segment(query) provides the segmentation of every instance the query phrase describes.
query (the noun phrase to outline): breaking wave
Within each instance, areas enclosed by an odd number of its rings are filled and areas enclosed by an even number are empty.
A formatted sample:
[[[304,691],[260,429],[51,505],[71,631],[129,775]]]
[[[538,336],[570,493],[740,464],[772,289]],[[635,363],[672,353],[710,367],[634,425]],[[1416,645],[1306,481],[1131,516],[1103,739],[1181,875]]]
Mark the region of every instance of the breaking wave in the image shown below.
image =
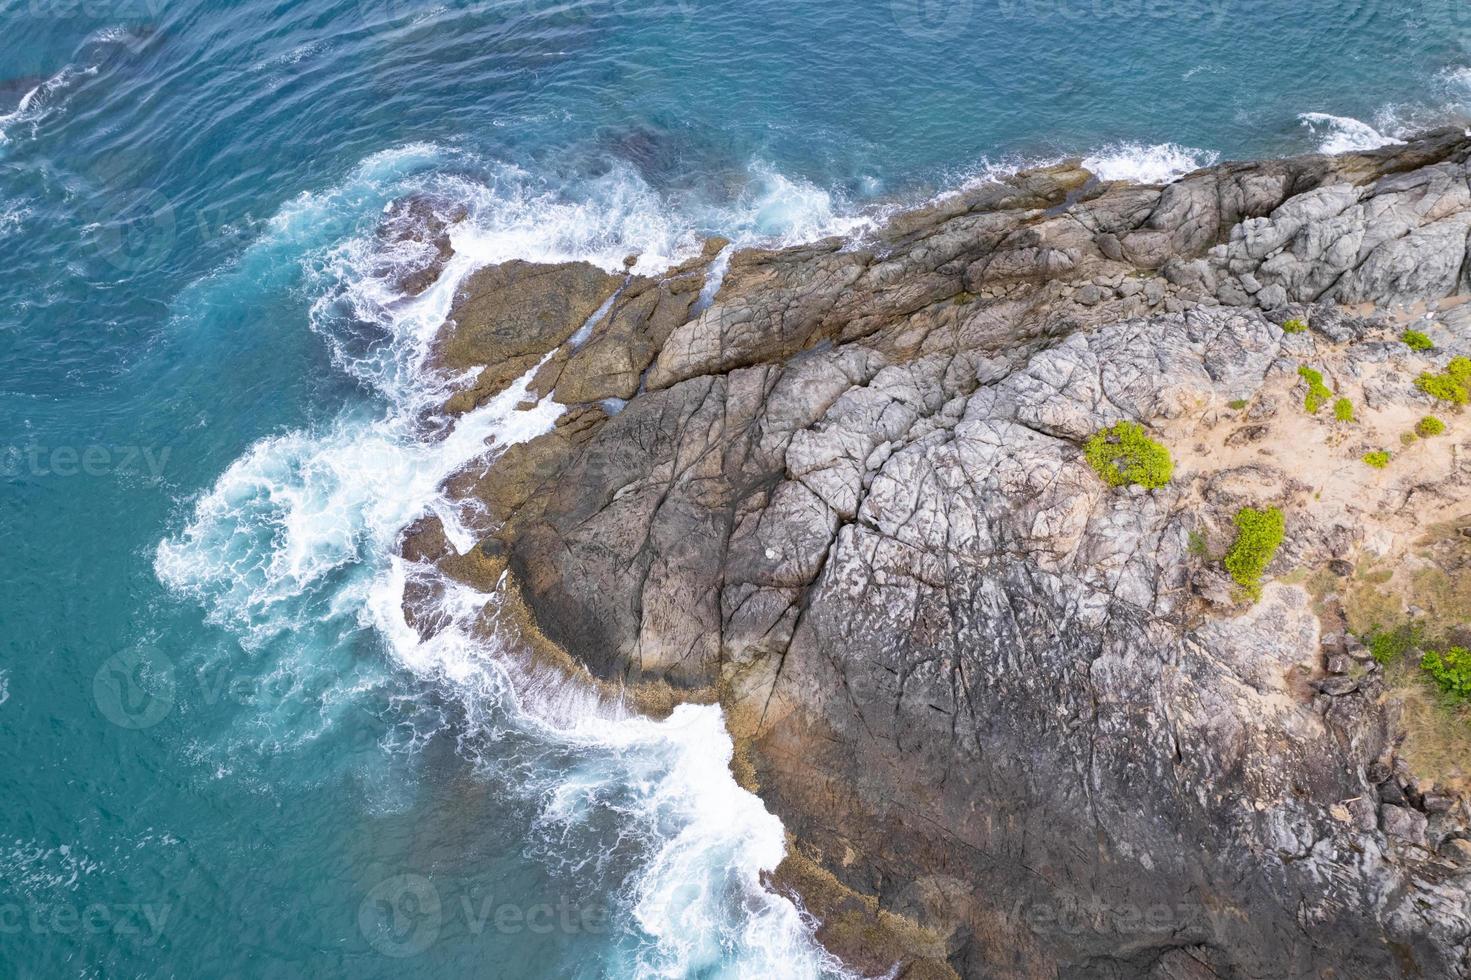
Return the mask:
[[[1168,183],[1198,169],[1214,164],[1220,158],[1218,153],[1169,143],[1148,145],[1136,143],[1122,143],[1111,145],[1084,158],[1083,166],[1102,180],[1119,180],[1150,184]]]
[[[190,505],[186,524],[155,551],[155,573],[174,593],[191,598],[262,657],[289,648],[298,668],[365,633],[375,636],[394,671],[460,706],[455,739],[485,768],[514,773],[518,792],[538,803],[537,852],[549,866],[569,868],[615,897],[627,929],[614,955],[632,976],[841,976],[843,970],[812,940],[812,925],[796,905],[761,884],[786,854],[783,825],[730,774],[732,744],[718,706],[682,706],[663,721],[640,717],[577,680],[536,667],[516,646],[482,625],[501,597],[446,579],[432,565],[407,562],[395,552],[401,530],[426,513],[439,516],[459,551],[474,546],[481,516],[443,491],[445,478],[550,429],[563,409],[547,397],[527,398],[534,368],[498,397],[454,422],[440,438],[425,437],[422,420],[443,397],[443,381],[425,367],[429,345],[463,279],[479,266],[508,259],[587,260],[614,271],[635,252],[639,271],[656,270],[700,250],[702,228],[747,240],[789,241],[863,226],[831,196],[758,165],[738,198],[681,214],[627,169],[562,187],[505,164],[483,167],[444,147],[417,145],[371,156],[337,187],[290,201],[235,265],[199,284],[182,306],[196,316],[216,302],[239,302],[242,287],[286,289],[294,273],[314,297],[309,326],[327,342],[338,368],[366,384],[374,397],[319,428],[287,432],[256,442]],[[445,205],[455,251],[436,283],[414,298],[395,292],[396,256],[374,231],[384,205],[407,194],[426,194]],[[439,629],[424,637],[404,620],[409,596]]]
[[[1368,150],[1403,142],[1397,138],[1381,132],[1369,124],[1350,117],[1332,115],[1325,113],[1312,112],[1300,114],[1299,120],[1317,142],[1317,148],[1320,152],[1331,154]]]

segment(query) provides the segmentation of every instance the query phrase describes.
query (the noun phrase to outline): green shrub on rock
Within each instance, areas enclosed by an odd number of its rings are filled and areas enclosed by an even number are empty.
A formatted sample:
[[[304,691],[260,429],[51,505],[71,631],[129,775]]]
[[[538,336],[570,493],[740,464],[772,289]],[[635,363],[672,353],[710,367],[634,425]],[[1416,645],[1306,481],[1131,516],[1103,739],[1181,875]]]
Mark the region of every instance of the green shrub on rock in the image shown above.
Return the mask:
[[[1088,440],[1084,450],[1086,460],[1104,482],[1115,487],[1137,484],[1147,489],[1156,489],[1167,484],[1173,475],[1173,462],[1168,450],[1164,445],[1149,438],[1142,426],[1128,421],[1120,421],[1113,426],[1099,431]]]
[[[1389,666],[1397,662],[1409,651],[1420,644],[1423,630],[1419,624],[1408,624],[1391,631],[1375,630],[1366,642],[1373,658],[1382,665]]]
[[[1307,323],[1300,319],[1295,318],[1288,320],[1282,324],[1282,329],[1285,334],[1299,334],[1307,331],[1308,327]]]
[[[1285,536],[1285,517],[1279,508],[1256,509],[1247,507],[1239,511],[1234,520],[1237,530],[1237,536],[1224,558],[1224,566],[1234,581],[1253,599],[1259,598],[1261,593],[1261,579],[1274,557]]]
[[[1432,350],[1435,344],[1425,333],[1415,330],[1406,330],[1401,337],[1402,341],[1413,350],[1422,352]]]
[[[1363,462],[1373,468],[1378,469],[1383,469],[1387,467],[1391,459],[1391,454],[1387,451],[1382,450],[1366,453],[1362,458]]]
[[[1434,681],[1443,692],[1465,700],[1471,700],[1471,652],[1464,647],[1453,647],[1443,652],[1428,651],[1422,656],[1421,667]]]
[[[1444,372],[1438,373],[1423,372],[1415,381],[1416,386],[1433,398],[1460,406],[1471,402],[1471,360],[1459,356],[1451,359]]]
[[[1310,414],[1314,414],[1333,396],[1333,392],[1325,384],[1321,372],[1306,366],[1300,366],[1298,370],[1299,375],[1307,382],[1309,389],[1304,402],[1304,407]]]
[[[1355,419],[1352,402],[1346,398],[1338,398],[1334,404],[1334,415],[1337,420],[1343,422],[1353,422]]]
[[[1423,438],[1428,438],[1442,434],[1445,430],[1445,423],[1436,416],[1426,416],[1417,423],[1415,429],[1416,434]]]

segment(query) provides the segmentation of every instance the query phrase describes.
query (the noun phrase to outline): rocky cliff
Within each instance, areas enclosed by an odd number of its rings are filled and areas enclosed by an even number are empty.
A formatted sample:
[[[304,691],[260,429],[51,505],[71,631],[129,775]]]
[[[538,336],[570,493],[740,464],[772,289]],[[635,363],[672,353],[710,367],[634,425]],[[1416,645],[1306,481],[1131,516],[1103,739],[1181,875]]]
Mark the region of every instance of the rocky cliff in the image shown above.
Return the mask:
[[[721,699],[741,749],[740,772],[790,828],[794,853],[771,887],[795,889],[824,920],[820,937],[862,971],[913,976],[1131,978],[1465,977],[1471,969],[1471,723],[1398,662],[1370,657],[1360,638],[1398,626],[1461,641],[1471,621],[1471,421],[1414,382],[1471,348],[1471,180],[1471,137],[1457,129],[1370,153],[1211,167],[1163,187],[1101,182],[1074,164],[970,188],[890,220],[867,237],[764,252],[712,242],[705,255],[659,275],[609,275],[588,265],[498,265],[467,280],[436,349],[445,373],[469,379],[445,410],[469,411],[548,356],[531,387],[569,406],[555,430],[452,482],[483,516],[475,554],[455,555],[432,518],[412,529],[404,553],[466,577],[504,566],[539,633],[608,684]],[[1140,424],[1174,455],[1174,478],[1158,489],[1109,486],[1084,459],[1084,442],[1121,419]],[[1221,565],[1244,507],[1281,509],[1286,533],[1256,600]],[[1304,366],[1349,409],[1308,411]],[[1437,413],[1448,428],[1430,439],[1413,436],[1418,419]],[[425,227],[433,256],[443,262],[443,228]],[[1434,346],[1401,341],[1409,320]],[[1391,453],[1383,469],[1361,461],[1380,449]]]

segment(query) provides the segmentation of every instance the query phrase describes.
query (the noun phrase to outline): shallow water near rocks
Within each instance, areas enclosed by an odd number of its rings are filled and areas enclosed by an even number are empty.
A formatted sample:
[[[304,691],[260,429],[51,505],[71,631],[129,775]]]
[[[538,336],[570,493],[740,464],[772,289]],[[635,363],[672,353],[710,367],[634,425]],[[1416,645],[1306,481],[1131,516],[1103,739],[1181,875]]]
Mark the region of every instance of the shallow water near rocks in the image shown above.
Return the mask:
[[[703,234],[788,242],[860,230],[874,215],[999,168],[1076,153],[1106,177],[1164,180],[1208,160],[1373,145],[1416,125],[1462,118],[1471,102],[1471,17],[1464,4],[1312,0],[1284,9],[1259,3],[869,2],[842,9],[815,3],[440,2],[24,3],[5,6],[0,62],[0,555],[0,739],[0,976],[743,977],[837,975],[796,907],[759,887],[784,848],[781,824],[727,776],[728,741],[715,708],[687,708],[651,723],[534,673],[468,625],[490,596],[448,589],[439,610],[452,627],[423,643],[398,614],[414,570],[392,557],[398,530],[430,509],[456,522],[435,488],[456,467],[551,426],[557,409],[497,399],[430,444],[415,424],[431,393],[421,359],[460,279],[480,263],[585,258],[613,269],[632,251],[651,269],[697,252]],[[442,281],[412,301],[397,294],[375,225],[389,201],[424,190],[468,210]]]

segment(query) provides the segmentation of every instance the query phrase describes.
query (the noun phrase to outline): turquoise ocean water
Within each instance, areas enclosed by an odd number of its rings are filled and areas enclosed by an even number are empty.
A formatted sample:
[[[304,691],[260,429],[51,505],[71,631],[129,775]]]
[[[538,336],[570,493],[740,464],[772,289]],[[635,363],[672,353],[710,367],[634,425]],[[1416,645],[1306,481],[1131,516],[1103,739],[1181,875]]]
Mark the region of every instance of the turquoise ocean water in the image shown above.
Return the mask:
[[[452,626],[426,644],[397,615],[405,584],[426,573],[391,558],[397,531],[429,509],[456,521],[434,489],[457,466],[552,424],[552,410],[514,411],[515,396],[477,411],[443,441],[424,442],[414,420],[433,396],[419,362],[457,281],[477,265],[509,258],[675,261],[716,232],[747,240],[796,240],[859,228],[870,216],[996,170],[1076,152],[1109,176],[1161,179],[1212,159],[1373,145],[1471,111],[1471,6],[1457,0],[1203,0],[869,0],[846,5],[767,0],[447,0],[2,0],[0,14],[0,977],[835,977],[797,909],[759,886],[783,851],[781,824],[727,777],[728,744],[716,709],[685,708],[661,724],[635,719],[526,671],[512,651],[462,629],[487,597],[451,590],[439,610]],[[385,204],[417,190],[468,208],[445,279],[414,301],[388,287],[396,258],[373,234]]]

